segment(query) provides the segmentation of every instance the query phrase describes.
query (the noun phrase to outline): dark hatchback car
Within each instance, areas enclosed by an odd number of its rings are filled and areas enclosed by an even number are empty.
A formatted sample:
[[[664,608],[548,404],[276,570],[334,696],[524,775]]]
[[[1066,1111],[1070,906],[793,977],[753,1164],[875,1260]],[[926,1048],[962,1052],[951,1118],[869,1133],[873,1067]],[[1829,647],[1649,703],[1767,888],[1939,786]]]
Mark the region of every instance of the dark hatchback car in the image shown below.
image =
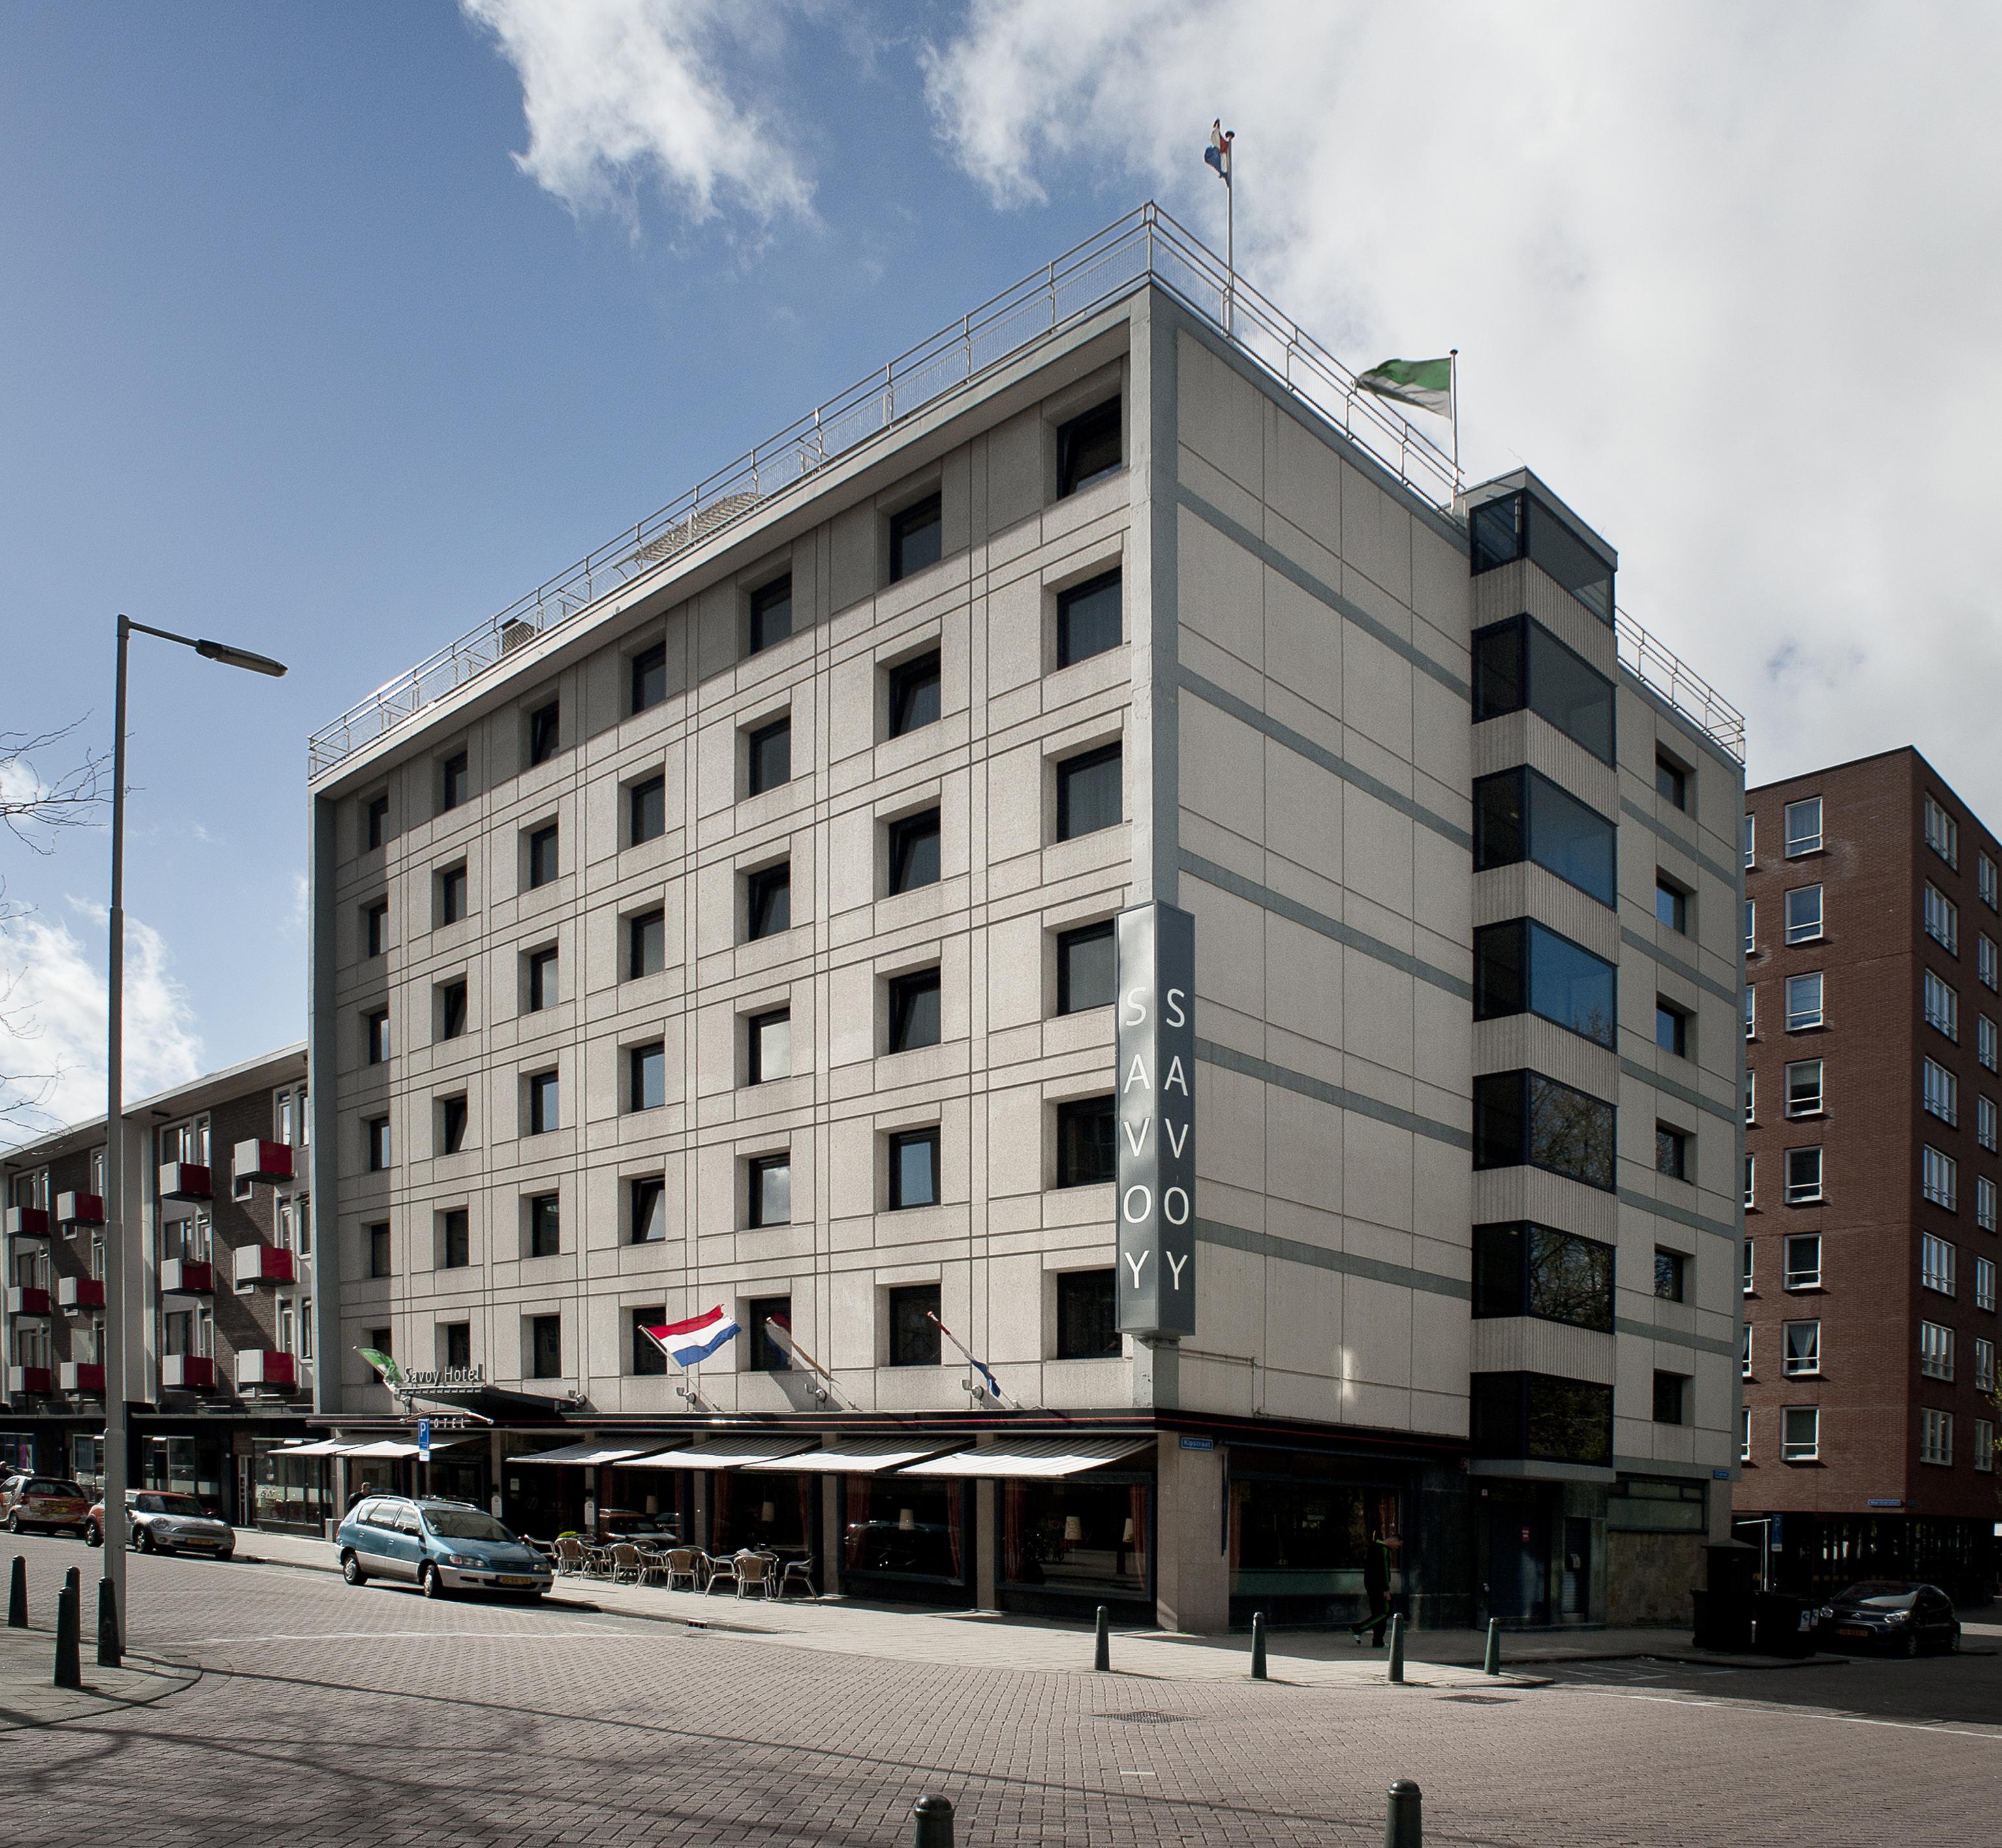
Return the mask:
[[[1960,1627],[1951,1600],[1937,1586],[1908,1581],[1871,1581],[1850,1585],[1817,1612],[1817,1630],[1825,1645],[1839,1651],[1871,1648],[1910,1658],[1928,1649],[1953,1653],[1960,1648]]]

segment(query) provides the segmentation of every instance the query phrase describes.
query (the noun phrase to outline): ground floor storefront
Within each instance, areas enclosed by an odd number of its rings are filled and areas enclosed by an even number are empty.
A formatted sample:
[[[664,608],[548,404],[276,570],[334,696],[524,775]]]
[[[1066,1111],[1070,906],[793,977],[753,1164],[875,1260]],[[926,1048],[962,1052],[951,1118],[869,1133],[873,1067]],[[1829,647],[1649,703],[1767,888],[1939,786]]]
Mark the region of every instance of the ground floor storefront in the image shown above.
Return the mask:
[[[1762,1581],[1772,1589],[1819,1599],[1867,1579],[1915,1580],[1937,1585],[1959,1604],[1985,1605],[1995,1597],[2002,1571],[2002,1543],[1998,1543],[1998,1522],[1992,1519],[1934,1516],[1898,1511],[1766,1513],[1739,1509],[1733,1515],[1733,1536],[1760,1548]]]

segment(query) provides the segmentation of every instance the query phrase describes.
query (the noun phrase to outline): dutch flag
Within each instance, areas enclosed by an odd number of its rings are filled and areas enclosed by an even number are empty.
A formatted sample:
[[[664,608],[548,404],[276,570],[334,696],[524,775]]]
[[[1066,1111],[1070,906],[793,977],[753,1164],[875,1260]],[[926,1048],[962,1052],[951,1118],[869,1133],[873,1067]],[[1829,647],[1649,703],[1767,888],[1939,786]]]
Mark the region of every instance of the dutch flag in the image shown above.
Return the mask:
[[[740,1324],[719,1306],[701,1316],[675,1323],[645,1327],[644,1332],[685,1369],[698,1365],[739,1334]]]
[[[1231,178],[1231,153],[1235,131],[1222,131],[1219,118],[1213,124],[1209,145],[1205,148],[1203,159],[1228,186]]]

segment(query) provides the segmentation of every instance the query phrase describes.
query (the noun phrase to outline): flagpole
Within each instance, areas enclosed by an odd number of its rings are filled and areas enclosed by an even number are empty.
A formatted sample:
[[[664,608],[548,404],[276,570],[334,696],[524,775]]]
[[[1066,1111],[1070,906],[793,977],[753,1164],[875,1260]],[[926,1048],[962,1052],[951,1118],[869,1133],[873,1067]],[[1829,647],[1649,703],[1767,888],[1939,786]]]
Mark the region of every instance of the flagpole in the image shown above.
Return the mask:
[[[1226,304],[1226,336],[1234,338],[1234,304],[1235,287],[1234,255],[1234,134],[1226,140],[1226,170],[1224,176],[1226,189],[1226,267],[1228,281]]]
[[[1449,397],[1452,427],[1453,460],[1455,472],[1456,492],[1460,485],[1460,454],[1457,403],[1457,347],[1449,349]]]

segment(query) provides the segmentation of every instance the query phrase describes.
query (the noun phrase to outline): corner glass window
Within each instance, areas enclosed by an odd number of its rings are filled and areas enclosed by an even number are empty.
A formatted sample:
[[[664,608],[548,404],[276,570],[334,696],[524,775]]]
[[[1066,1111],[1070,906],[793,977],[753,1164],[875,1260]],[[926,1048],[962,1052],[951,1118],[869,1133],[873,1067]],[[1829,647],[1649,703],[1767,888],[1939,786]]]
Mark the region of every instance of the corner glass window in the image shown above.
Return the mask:
[[[1057,599],[1057,664],[1059,669],[1111,650],[1122,640],[1122,578],[1118,569],[1059,592]]]
[[[1519,919],[1478,929],[1474,934],[1474,1017],[1480,1020],[1532,1012],[1608,1048],[1614,1045],[1617,1020],[1616,974],[1614,965],[1534,920]]]
[[[1561,516],[1534,495],[1520,490],[1484,501],[1473,509],[1470,519],[1472,573],[1476,575],[1526,557],[1610,626],[1615,619],[1614,566]]]
[[[1521,1165],[1535,1166],[1609,1191],[1615,1186],[1615,1106],[1533,1072],[1519,1070],[1477,1077],[1474,1083],[1474,1166],[1479,1170]]]
[[[1480,871],[1529,859],[1611,908],[1616,903],[1616,825],[1535,770],[1522,766],[1477,779],[1474,784],[1474,866]]]
[[[1603,762],[1612,764],[1615,756],[1615,699],[1613,682],[1526,614],[1477,630],[1473,640],[1474,720],[1477,722],[1528,708]]]
[[[1600,1242],[1531,1222],[1505,1222],[1474,1228],[1474,1315],[1477,1317],[1532,1316],[1606,1332],[1613,1328],[1615,1248]]]
[[[942,556],[942,506],[940,495],[933,494],[891,516],[890,522],[890,582],[896,583],[937,562]]]
[[[1064,423],[1058,429],[1058,497],[1063,498],[1117,471],[1122,465],[1121,401],[1116,397]]]

